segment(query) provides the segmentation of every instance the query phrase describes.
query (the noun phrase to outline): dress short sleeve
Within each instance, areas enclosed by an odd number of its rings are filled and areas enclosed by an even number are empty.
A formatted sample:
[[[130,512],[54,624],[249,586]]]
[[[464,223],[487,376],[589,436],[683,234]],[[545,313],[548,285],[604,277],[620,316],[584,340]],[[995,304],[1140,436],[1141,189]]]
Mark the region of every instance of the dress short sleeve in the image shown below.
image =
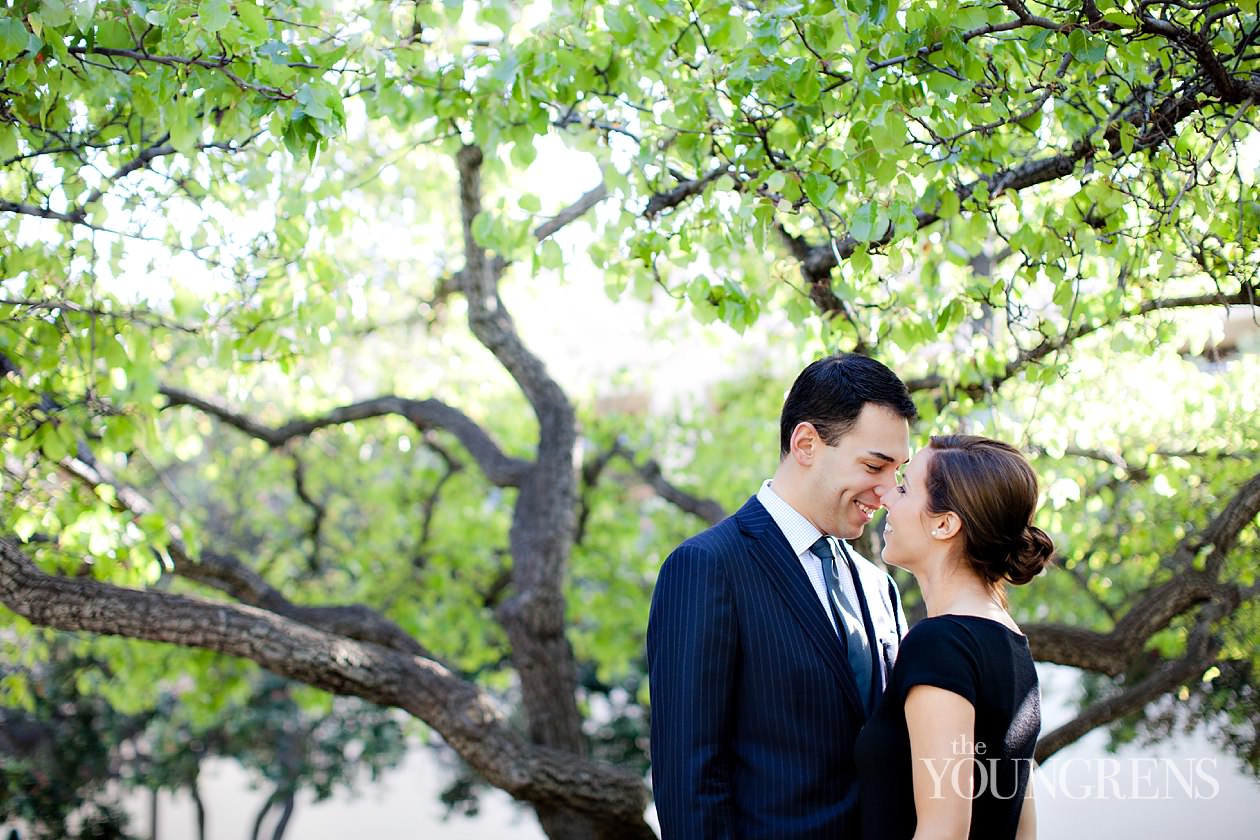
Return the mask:
[[[903,703],[911,688],[917,685],[929,685],[941,688],[963,697],[974,707],[976,703],[981,671],[976,641],[962,624],[950,620],[947,615],[922,620],[912,628],[902,642],[894,668],[893,684],[899,700]]]

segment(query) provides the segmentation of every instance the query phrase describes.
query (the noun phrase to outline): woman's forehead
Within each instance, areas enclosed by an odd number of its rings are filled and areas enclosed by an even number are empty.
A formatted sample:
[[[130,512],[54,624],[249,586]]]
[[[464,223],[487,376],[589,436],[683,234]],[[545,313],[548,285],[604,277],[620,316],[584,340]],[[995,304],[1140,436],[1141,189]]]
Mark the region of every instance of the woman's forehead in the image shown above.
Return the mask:
[[[913,454],[907,464],[903,469],[903,473],[909,475],[920,475],[926,467],[932,456],[932,450],[929,448],[923,448]]]

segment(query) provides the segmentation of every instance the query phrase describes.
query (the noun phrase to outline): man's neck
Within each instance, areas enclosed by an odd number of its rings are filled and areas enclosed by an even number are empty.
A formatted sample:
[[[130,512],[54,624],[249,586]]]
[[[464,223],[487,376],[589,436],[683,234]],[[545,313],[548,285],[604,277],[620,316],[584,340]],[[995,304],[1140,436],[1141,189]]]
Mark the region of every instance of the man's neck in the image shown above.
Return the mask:
[[[792,475],[790,471],[781,464],[771,481],[771,488],[775,494],[800,514],[816,526],[807,512],[807,495],[798,476]]]

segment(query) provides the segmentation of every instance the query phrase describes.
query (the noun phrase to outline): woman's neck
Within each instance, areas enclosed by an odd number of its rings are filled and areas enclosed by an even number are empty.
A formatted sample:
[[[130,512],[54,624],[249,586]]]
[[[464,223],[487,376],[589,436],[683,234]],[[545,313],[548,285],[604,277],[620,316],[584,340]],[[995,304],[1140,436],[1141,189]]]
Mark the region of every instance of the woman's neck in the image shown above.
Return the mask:
[[[983,617],[992,617],[1006,613],[994,597],[992,591],[979,577],[959,564],[940,564],[929,570],[924,570],[915,575],[929,616],[948,614],[976,615]]]

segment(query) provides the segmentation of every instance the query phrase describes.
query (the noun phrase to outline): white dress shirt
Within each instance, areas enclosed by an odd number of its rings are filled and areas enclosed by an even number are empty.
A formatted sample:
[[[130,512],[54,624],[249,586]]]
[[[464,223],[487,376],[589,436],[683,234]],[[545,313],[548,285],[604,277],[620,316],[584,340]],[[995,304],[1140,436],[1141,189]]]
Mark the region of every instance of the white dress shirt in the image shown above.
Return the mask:
[[[807,575],[832,628],[836,629],[834,615],[828,604],[829,600],[821,565],[823,561],[809,549],[823,534],[818,529],[773,490],[771,480],[765,480],[757,494],[757,499],[765,508],[784,535]],[[841,552],[833,545],[838,564],[840,585],[849,604],[860,604],[854,582],[848,570],[848,563],[840,562]],[[843,611],[845,623],[852,622],[854,627],[863,628],[864,623],[861,615],[853,615],[846,605],[836,605]]]

